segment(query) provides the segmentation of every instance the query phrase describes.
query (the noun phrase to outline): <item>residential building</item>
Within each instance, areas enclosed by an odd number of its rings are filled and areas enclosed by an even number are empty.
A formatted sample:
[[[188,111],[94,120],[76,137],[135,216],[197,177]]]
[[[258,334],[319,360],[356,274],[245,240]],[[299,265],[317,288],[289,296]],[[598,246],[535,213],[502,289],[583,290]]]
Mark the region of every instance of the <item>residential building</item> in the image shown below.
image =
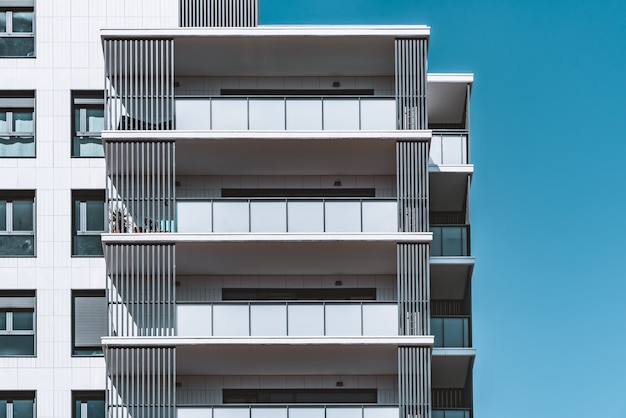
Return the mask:
[[[69,1],[0,0],[0,346],[0,418],[128,416],[262,418],[398,417],[471,418],[472,410],[471,276],[474,262],[470,252],[469,191],[473,168],[469,159],[469,105],[473,75],[427,73],[429,26],[260,26],[256,0],[145,0]]]

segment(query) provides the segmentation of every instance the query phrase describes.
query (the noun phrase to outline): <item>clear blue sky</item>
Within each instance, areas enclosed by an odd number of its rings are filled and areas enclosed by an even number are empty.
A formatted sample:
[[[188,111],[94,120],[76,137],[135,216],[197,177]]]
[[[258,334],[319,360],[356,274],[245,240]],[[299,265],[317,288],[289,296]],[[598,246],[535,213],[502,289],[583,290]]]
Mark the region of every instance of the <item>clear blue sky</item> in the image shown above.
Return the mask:
[[[474,72],[475,78],[472,102],[472,157],[475,168],[472,189],[472,248],[477,261],[473,279],[474,312],[474,344],[478,351],[474,372],[476,418],[626,417],[626,163],[626,0],[462,0],[260,0],[262,24],[310,23],[315,24],[426,24],[432,27],[429,60],[430,72]]]

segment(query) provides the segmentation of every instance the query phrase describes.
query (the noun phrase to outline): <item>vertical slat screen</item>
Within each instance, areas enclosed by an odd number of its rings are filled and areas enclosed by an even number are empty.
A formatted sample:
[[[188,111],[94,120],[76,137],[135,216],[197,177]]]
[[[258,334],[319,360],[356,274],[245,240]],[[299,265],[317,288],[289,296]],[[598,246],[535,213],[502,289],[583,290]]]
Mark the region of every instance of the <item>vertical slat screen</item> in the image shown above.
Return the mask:
[[[429,187],[428,165],[429,151],[429,143],[417,141],[397,141],[396,146],[396,166],[397,194],[399,214],[399,232],[423,232],[429,229],[429,203],[428,199]]]
[[[106,246],[105,251],[108,278],[107,289],[109,312],[108,336],[175,336],[175,281],[175,248],[173,244],[117,244]]]
[[[258,0],[179,0],[179,23],[180,27],[254,27],[258,26]]]
[[[134,418],[147,417],[176,418],[176,347],[116,347],[105,349],[105,357],[107,372],[107,396],[108,418]]]
[[[431,414],[431,349],[428,347],[399,347],[398,352],[399,368],[398,373],[399,385],[399,396],[400,418],[430,418]]]
[[[429,246],[425,244],[399,243],[397,247],[397,276],[400,335],[430,335],[430,281]]]
[[[108,179],[107,193],[109,210],[109,231],[121,233],[175,232],[175,226],[175,143],[171,141],[127,142],[116,142],[110,141],[105,144],[106,167]]]
[[[104,50],[106,99],[105,114],[105,127],[109,130],[167,130],[174,129],[174,41],[170,39],[104,39]]]
[[[395,84],[397,128],[403,130],[415,130],[428,129],[427,90],[427,59],[428,39],[395,39]]]

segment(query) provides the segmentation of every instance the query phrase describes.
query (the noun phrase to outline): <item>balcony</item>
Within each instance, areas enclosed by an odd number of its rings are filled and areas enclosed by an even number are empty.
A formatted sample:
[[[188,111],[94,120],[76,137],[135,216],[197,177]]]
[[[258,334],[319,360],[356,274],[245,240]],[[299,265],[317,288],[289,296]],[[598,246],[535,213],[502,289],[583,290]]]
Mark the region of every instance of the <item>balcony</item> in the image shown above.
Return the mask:
[[[217,97],[177,98],[175,103],[176,109],[176,130],[262,130],[283,131],[295,130],[300,131],[321,130],[396,130],[396,104],[394,98],[382,96],[348,97],[342,96],[320,97],[305,96],[265,97],[246,97],[221,96]]]
[[[398,231],[397,222],[397,200],[375,199],[216,199],[212,200],[177,200],[178,232],[255,233],[276,233],[345,232],[349,233],[360,232],[385,232],[394,233]]]
[[[271,405],[237,405],[230,406],[226,405],[199,407],[177,407],[177,418],[398,418],[399,410],[398,406],[378,405],[338,405],[334,404],[322,405],[286,405],[275,404]]]
[[[465,348],[470,347],[469,317],[431,317],[431,331],[435,338],[434,347],[461,347]]]
[[[220,302],[216,303],[177,303],[177,336],[362,336],[398,336],[398,315],[397,304],[368,302],[325,302],[321,303],[297,302],[257,302],[243,303]]]
[[[430,153],[430,165],[463,165],[468,164],[469,159],[468,148],[468,131],[464,130],[452,130],[448,131],[434,130],[432,134]]]
[[[430,229],[433,234],[433,240],[431,250],[431,256],[470,256],[469,225],[432,225]]]

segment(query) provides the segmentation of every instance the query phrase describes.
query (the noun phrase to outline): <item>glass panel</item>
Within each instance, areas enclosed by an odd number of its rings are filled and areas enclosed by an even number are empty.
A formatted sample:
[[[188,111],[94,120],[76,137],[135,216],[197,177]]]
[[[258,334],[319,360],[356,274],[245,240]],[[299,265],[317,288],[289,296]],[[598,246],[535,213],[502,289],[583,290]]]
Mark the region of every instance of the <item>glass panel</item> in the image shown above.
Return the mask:
[[[34,138],[31,134],[30,136],[24,136],[0,137],[0,156],[7,157],[31,157],[35,155],[35,149]]]
[[[443,336],[444,336],[443,329],[443,318],[431,318],[430,325],[431,323],[431,332],[434,337],[434,347],[444,347]]]
[[[213,418],[250,418],[250,410],[244,407],[242,408],[225,408],[215,407],[213,410]],[[211,415],[205,415],[206,418]]]
[[[18,33],[29,33],[33,32],[33,12],[25,12],[27,11],[22,12],[14,11],[13,14],[13,26],[12,31]]]
[[[335,202],[327,201],[325,204],[325,232],[361,232],[361,213],[360,202]]]
[[[6,12],[4,11],[0,11],[0,32],[6,32]],[[1,132],[1,128],[0,130]]]
[[[13,330],[34,330],[34,313],[26,311],[13,311]]]
[[[0,400],[0,417],[5,418],[3,417],[7,417],[6,411],[7,407],[7,401],[5,400]]]
[[[251,232],[286,232],[287,223],[286,214],[286,202],[273,202],[251,202],[250,204]]]
[[[247,103],[246,99],[212,99],[212,130],[248,130],[247,109]]]
[[[285,130],[285,103],[284,99],[249,99],[250,123],[250,130]]]
[[[395,407],[365,407],[363,411],[364,418],[398,418],[399,409]]]
[[[73,237],[73,255],[84,256],[103,256],[103,249],[100,235],[77,235]]]
[[[7,112],[5,111],[0,111],[0,132],[4,133],[8,133],[9,131],[9,127],[7,123]]]
[[[393,336],[398,335],[398,312],[397,305],[363,304],[363,335],[368,336]]]
[[[466,418],[470,417],[468,411],[460,410],[447,410],[443,411],[445,415],[443,416],[446,418]]]
[[[346,407],[328,407],[326,411],[326,418],[362,418],[362,408]]]
[[[326,306],[326,314],[325,318],[326,328],[326,335],[333,336],[357,336],[361,335],[361,305],[339,305],[331,304]]]
[[[286,305],[253,305],[251,308],[251,336],[287,336],[287,326]]]
[[[104,202],[100,201],[86,201],[87,211],[87,231],[95,231],[99,232],[104,230]]]
[[[234,202],[216,201],[213,205],[214,232],[249,232],[249,206],[248,202]]]
[[[442,227],[442,234],[443,256],[463,256],[467,255],[465,249],[465,227]]]
[[[444,321],[444,339],[443,337],[445,347],[465,347],[464,341],[463,324],[464,318],[445,318]]]
[[[396,105],[394,99],[361,99],[361,130],[393,130],[397,129],[396,124]]]
[[[288,305],[288,335],[293,336],[320,336],[324,335],[324,310],[322,305]]]
[[[323,104],[323,114],[324,130],[359,130],[359,104],[358,99],[354,99],[324,99]]]
[[[324,232],[323,206],[323,202],[307,202],[293,201],[288,203],[288,232]]]
[[[195,408],[177,408],[177,413],[176,418],[212,418],[212,408],[201,408],[197,407]]]
[[[430,159],[429,163],[434,164],[442,164],[442,151],[441,149],[442,135],[433,135],[431,139],[430,154]]]
[[[287,99],[287,130],[322,130],[322,105],[320,99]]]
[[[89,400],[87,403],[87,414],[88,418],[104,418],[106,414],[106,408],[104,400]]]
[[[464,164],[463,139],[463,136],[453,135],[444,135],[442,139],[443,151],[443,164]]]
[[[433,410],[432,413],[432,418],[445,418],[445,416],[444,411],[440,410]]]
[[[0,335],[0,356],[5,356],[34,355],[34,335]]]
[[[364,201],[362,204],[362,212],[363,232],[398,232],[397,219],[398,221],[397,202],[391,201],[376,202],[374,201]]]
[[[0,200],[0,231],[6,231],[7,227],[6,226],[6,201]]]
[[[14,200],[13,203],[13,231],[33,231],[33,201]]]
[[[431,231],[433,234],[433,240],[431,248],[431,256],[441,256],[443,255],[442,248],[442,228],[440,227],[431,227]]]
[[[99,109],[90,108],[86,109],[87,119],[87,132],[93,132],[100,133],[104,128],[104,109]]]
[[[214,305],[213,310],[214,317],[213,320],[213,336],[250,336],[249,311],[248,305]]]
[[[178,232],[213,232],[212,227],[212,209],[211,202],[195,201],[179,201],[177,204],[177,218]]]
[[[101,138],[92,136],[75,136],[74,139],[73,155],[83,157],[103,157],[104,155]]]
[[[177,336],[212,336],[212,312],[211,305],[195,305],[179,304],[177,307]]]
[[[0,330],[6,330],[6,312],[4,311],[0,311]],[[1,418],[1,414],[0,416]]]
[[[4,236],[0,235],[0,256],[4,255],[15,256],[34,255],[34,235],[16,235]]]
[[[33,418],[33,400],[13,400],[13,418]]]
[[[32,37],[21,38],[13,37],[0,37],[0,57],[21,57],[34,56],[34,38]]]
[[[251,408],[251,418],[287,418],[287,408]]]
[[[17,133],[30,133],[34,132],[33,116],[33,112],[13,112],[13,131]]]
[[[289,407],[289,418],[325,418],[325,412],[324,408],[314,407]]]
[[[176,121],[176,130],[211,130],[211,103],[209,99],[176,99],[175,103]]]

